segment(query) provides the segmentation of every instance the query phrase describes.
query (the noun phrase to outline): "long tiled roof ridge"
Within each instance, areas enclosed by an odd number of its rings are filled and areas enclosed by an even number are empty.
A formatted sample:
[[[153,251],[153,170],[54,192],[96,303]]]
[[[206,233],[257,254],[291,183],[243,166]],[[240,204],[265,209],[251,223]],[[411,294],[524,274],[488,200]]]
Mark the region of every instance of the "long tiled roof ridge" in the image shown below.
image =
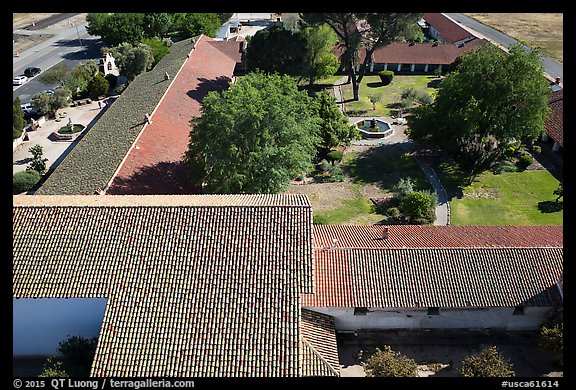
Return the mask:
[[[285,207],[311,207],[308,197],[303,194],[224,194],[220,195],[208,194],[200,194],[198,195],[118,195],[111,196],[91,195],[17,195],[13,197],[13,203],[15,207],[88,207],[92,206],[99,207],[182,207]]]
[[[452,226],[390,225],[357,226],[347,225],[314,225],[314,248],[319,249],[341,250],[350,249],[373,249],[391,248],[395,249],[436,248],[532,248],[563,247],[563,226]]]
[[[563,248],[412,248],[405,250],[394,248],[387,249],[355,249],[347,251],[324,251],[315,249],[315,290],[313,294],[303,294],[302,307],[416,307],[443,307],[447,308],[466,307],[511,307],[522,304],[529,306],[542,306],[557,305],[561,300],[556,285],[563,275]]]

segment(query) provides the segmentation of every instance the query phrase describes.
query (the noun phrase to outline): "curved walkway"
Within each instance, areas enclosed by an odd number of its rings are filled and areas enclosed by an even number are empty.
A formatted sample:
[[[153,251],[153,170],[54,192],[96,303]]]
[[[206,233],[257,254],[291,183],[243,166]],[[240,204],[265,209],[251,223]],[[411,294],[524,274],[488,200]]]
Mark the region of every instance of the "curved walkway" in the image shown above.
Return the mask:
[[[422,159],[415,156],[415,160],[429,180],[438,197],[438,204],[436,208],[436,218],[433,225],[450,225],[450,207],[447,194],[445,189],[442,185],[433,168],[426,162]],[[397,144],[408,151],[414,151],[414,142],[408,139],[404,133],[405,125],[396,125],[392,124],[392,117],[375,116],[373,117],[348,117],[349,123],[352,124],[364,119],[370,119],[374,118],[387,121],[394,130],[394,133],[390,136],[379,139],[365,139],[352,141],[351,144],[361,146],[377,146],[382,143],[389,144]]]

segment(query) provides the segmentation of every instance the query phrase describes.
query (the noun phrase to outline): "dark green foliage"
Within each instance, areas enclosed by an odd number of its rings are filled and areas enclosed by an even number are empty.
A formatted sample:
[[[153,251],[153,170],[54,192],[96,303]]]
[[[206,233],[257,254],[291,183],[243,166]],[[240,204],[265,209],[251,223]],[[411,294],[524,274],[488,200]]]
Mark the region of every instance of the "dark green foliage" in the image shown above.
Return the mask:
[[[221,25],[220,19],[217,13],[179,13],[177,14],[173,14],[173,22],[175,27],[183,38],[187,38],[203,34],[210,37],[215,37]]]
[[[118,76],[117,76],[114,74],[110,73],[107,75],[103,77],[108,81],[109,85],[109,89],[112,90],[117,87]]]
[[[42,175],[46,170],[46,163],[48,159],[42,157],[43,155],[43,149],[41,145],[37,144],[32,147],[29,150],[33,157],[32,161],[28,164],[27,170],[32,170],[38,172]]]
[[[171,48],[171,52],[151,70],[135,78],[117,100],[107,110],[92,128],[50,175],[38,190],[36,194],[92,194],[99,188],[105,188],[142,128],[145,113],[153,111],[164,94],[169,84],[157,81],[162,80],[165,72],[173,75],[177,73],[192,48],[191,41],[185,40],[174,44]]]
[[[306,45],[306,40],[298,33],[289,31],[279,27],[269,29],[258,30],[252,37],[246,49],[246,64],[248,71],[260,70],[266,73],[278,73],[282,75],[299,75],[303,74],[305,60],[304,56],[305,52],[303,49]]]
[[[559,184],[559,186],[555,191],[554,189],[553,194],[557,196],[555,202],[558,202],[561,197],[563,197],[563,184],[562,180]]]
[[[18,172],[13,175],[13,194],[18,194],[24,192],[29,191],[34,188],[41,178],[41,174],[34,170],[27,170],[22,172]]]
[[[68,69],[65,63],[60,63],[43,72],[39,77],[38,75],[40,81],[46,84],[50,84],[59,83],[60,85],[64,85],[64,81],[68,73]]]
[[[110,14],[96,13],[88,13],[86,19],[88,23],[86,28],[89,34],[94,35],[99,35],[104,43],[109,46],[116,46],[122,43],[128,43],[134,45],[140,42],[144,35],[144,14],[140,13],[114,13]]]
[[[498,162],[494,164],[492,171],[495,174],[499,174],[507,172],[517,172],[518,168],[514,162],[506,159],[504,160],[498,161]]]
[[[383,86],[389,85],[393,80],[394,76],[394,72],[390,70],[386,70],[378,72],[378,75],[380,79]]]
[[[336,147],[340,145],[349,145],[350,141],[354,139],[359,139],[360,135],[356,127],[349,125],[348,120],[342,113],[338,107],[333,96],[325,91],[318,93],[315,99],[313,108],[316,114],[320,119],[320,133],[319,131],[320,141],[317,148],[328,150]]]
[[[367,361],[365,367],[367,377],[418,377],[418,365],[414,360],[407,357],[396,351],[393,351],[390,346],[385,345],[382,350],[377,348]]]
[[[114,57],[121,73],[127,77],[129,81],[131,81],[140,74],[152,69],[155,62],[152,50],[149,46],[141,43],[136,45],[132,45],[128,43],[123,43],[111,49],[106,49],[106,51],[111,53]]]
[[[157,38],[143,38],[142,43],[149,47],[154,58],[152,66],[154,66],[162,58],[169,53],[169,48],[164,42]]]
[[[103,76],[101,74],[97,74],[97,75],[93,77],[88,86],[89,92],[92,97],[97,98],[98,96],[107,95],[108,91],[109,91],[110,87],[108,80]]]
[[[399,208],[402,213],[411,224],[429,224],[433,222],[435,218],[435,212],[432,200],[430,196],[422,192],[411,192],[403,198]]]
[[[329,161],[325,159],[318,164],[320,174],[316,179],[322,182],[341,182],[344,180],[344,176],[339,161]]]
[[[21,136],[25,127],[26,123],[24,117],[24,113],[21,106],[21,101],[20,97],[16,97],[13,102],[13,140]]]
[[[488,138],[495,142],[494,147],[501,152],[512,140],[533,139],[539,136],[549,112],[547,97],[550,89],[548,83],[544,77],[542,65],[539,60],[537,51],[526,51],[519,45],[512,46],[508,54],[492,45],[486,45],[464,55],[456,70],[444,78],[433,103],[413,108],[407,133],[410,139],[420,142],[429,142],[463,158],[468,153],[461,153],[465,147],[472,145],[477,149]]]
[[[463,360],[461,368],[459,370],[459,375],[462,377],[514,377],[515,373],[512,369],[512,365],[501,355],[495,346],[491,346],[486,348],[479,353],[468,357]]]
[[[551,323],[541,326],[539,330],[539,337],[538,342],[541,347],[546,350],[552,353],[560,366],[563,366],[563,322],[559,321],[552,321]]]
[[[59,373],[64,373],[70,377],[89,377],[92,363],[94,357],[98,339],[97,337],[89,338],[85,338],[81,336],[73,336],[59,343],[58,355],[49,359],[45,365],[43,372],[39,375],[44,377],[49,376],[53,376]]]
[[[206,191],[212,193],[278,193],[287,189],[291,179],[301,176],[313,170],[312,159],[316,152],[318,125],[319,120],[314,116],[312,100],[304,91],[299,91],[294,81],[287,76],[267,75],[261,72],[252,72],[241,78],[227,90],[222,92],[209,92],[203,101],[203,112],[201,117],[193,120],[189,148],[186,157],[194,180],[204,183]]]
[[[529,154],[523,154],[518,157],[518,165],[520,170],[522,171],[526,169],[529,165],[533,163],[533,157]]]
[[[333,150],[329,152],[326,155],[329,160],[339,162],[342,160],[344,154],[342,151],[338,150]]]
[[[339,61],[333,53],[333,49],[337,42],[337,38],[334,32],[328,25],[324,24],[319,26],[303,28],[298,34],[304,39],[306,43],[303,49],[304,53],[304,59],[302,73],[301,75],[309,79],[309,85],[312,85],[316,79],[320,79],[334,75],[339,66]]]

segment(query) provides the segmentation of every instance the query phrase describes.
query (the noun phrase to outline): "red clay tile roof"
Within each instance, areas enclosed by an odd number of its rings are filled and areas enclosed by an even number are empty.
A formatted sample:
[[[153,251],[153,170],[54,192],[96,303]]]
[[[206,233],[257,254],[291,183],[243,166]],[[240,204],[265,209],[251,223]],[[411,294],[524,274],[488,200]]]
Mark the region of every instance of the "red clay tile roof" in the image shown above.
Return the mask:
[[[523,247],[527,248],[550,247],[563,248],[563,226],[423,226],[419,225],[363,226],[337,225],[314,225],[314,247],[319,249],[326,248],[464,248],[483,247],[487,248],[506,247]],[[383,239],[383,232],[388,228],[388,239]]]
[[[237,62],[222,51],[222,42],[215,46],[213,39],[206,36],[200,36],[188,59],[184,63],[177,75],[172,75],[171,84],[155,111],[151,115],[152,123],[145,127],[126,156],[106,194],[118,195],[123,194],[187,194],[198,192],[191,187],[186,165],[182,163],[184,154],[188,148],[191,118],[201,116],[201,102],[209,91],[220,91],[226,89]]]
[[[220,41],[212,40],[208,43],[213,46],[232,59],[237,63],[242,63],[242,48],[245,42],[241,40],[236,40]]]
[[[469,38],[475,38],[475,36],[471,33],[450,19],[441,13],[424,13],[422,18],[439,33],[440,37],[446,42],[451,44]]]
[[[393,43],[374,51],[373,58],[374,63],[383,64],[396,64],[400,63],[405,64],[429,64],[434,65],[438,64],[447,65],[454,63],[456,59],[471,50],[482,46],[489,41],[482,39],[474,39],[460,47],[447,43],[440,43],[436,45],[429,43]],[[359,61],[363,63],[366,53],[365,48],[359,48]],[[333,53],[339,58],[344,52],[342,47],[336,47]]]
[[[522,304],[540,306],[558,303],[556,285],[563,272],[562,226],[514,227],[498,226],[389,226],[389,239],[382,239],[383,226],[318,226],[314,226],[315,293],[302,296],[302,307],[413,307],[417,305],[425,307],[508,307]]]
[[[13,219],[13,298],[76,297],[104,297],[108,299],[91,374],[96,376],[302,376],[300,316],[300,294],[312,291],[311,207],[305,197],[232,195],[230,206],[220,206],[216,196],[71,196],[14,196]]]
[[[303,364],[303,376],[340,376],[340,368],[337,345],[334,317],[308,309],[301,309],[301,320]]]
[[[551,113],[545,123],[545,130],[548,135],[555,141],[563,147],[563,90],[558,90],[560,91],[553,92],[548,95],[548,103],[551,110]]]

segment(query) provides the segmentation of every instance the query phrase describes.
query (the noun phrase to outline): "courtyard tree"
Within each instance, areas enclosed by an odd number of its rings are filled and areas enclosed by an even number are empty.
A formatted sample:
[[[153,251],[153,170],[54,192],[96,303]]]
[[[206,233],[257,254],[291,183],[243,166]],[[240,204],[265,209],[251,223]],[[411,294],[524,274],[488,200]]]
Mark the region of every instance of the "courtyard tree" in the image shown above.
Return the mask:
[[[337,38],[333,30],[327,24],[323,24],[315,27],[307,27],[301,30],[300,34],[306,43],[304,47],[304,59],[302,76],[308,79],[310,87],[314,84],[315,80],[325,78],[334,75],[339,66],[339,62],[337,58],[333,53],[333,49],[337,42]]]
[[[134,46],[128,43],[123,43],[113,48],[103,49],[104,53],[109,52],[115,59],[121,73],[127,77],[130,82],[138,75],[153,68],[154,59],[152,49],[148,46],[141,43]]]
[[[202,115],[191,121],[190,143],[186,158],[193,180],[198,184],[203,184],[204,190],[210,193],[278,193],[287,189],[291,180],[312,171],[318,137],[319,121],[312,111],[313,101],[305,91],[299,91],[293,78],[276,74],[267,75],[262,72],[253,72],[240,79],[227,90],[220,92],[212,91],[207,94],[202,103]]]
[[[514,377],[515,373],[512,368],[512,366],[500,353],[495,346],[491,346],[484,349],[477,354],[469,356],[462,361],[461,369],[459,369],[459,376],[464,377]]]
[[[412,359],[407,357],[396,351],[392,350],[390,346],[385,345],[382,350],[377,347],[375,351],[368,359],[365,366],[366,375],[369,377],[418,377],[418,364]]]
[[[88,338],[80,336],[72,336],[60,342],[57,351],[57,355],[49,358],[44,367],[40,377],[50,377],[54,376],[65,377],[87,377],[89,376],[97,345],[98,337]]]
[[[404,196],[400,205],[399,209],[407,218],[410,223],[415,224],[428,224],[434,222],[435,216],[435,210],[433,206],[433,201],[429,195],[423,192],[414,191]]]
[[[320,118],[319,142],[318,147],[321,153],[326,152],[340,145],[349,145],[351,140],[360,138],[359,132],[355,126],[349,124],[347,117],[344,116],[338,107],[333,96],[326,91],[322,91],[315,96],[314,101],[314,107],[316,115]]]
[[[297,32],[292,32],[280,27],[274,27],[276,28],[259,30],[252,36],[246,49],[246,61],[248,71],[260,70],[266,73],[276,73],[297,76],[303,74],[304,55],[305,51],[302,48],[306,47],[306,40]]]
[[[359,86],[374,52],[379,49],[394,42],[413,37],[414,25],[421,17],[422,13],[301,13],[300,16],[303,21],[311,25],[326,24],[330,26],[338,37],[343,53],[340,59],[342,63],[346,68],[353,90],[354,100],[359,101]],[[359,52],[361,48],[365,50],[364,62],[359,63]],[[356,71],[356,65],[360,65],[358,73]]]
[[[413,108],[407,133],[410,139],[435,145],[454,155],[457,162],[462,163],[465,149],[469,150],[474,143],[485,144],[495,142],[494,146],[500,153],[510,144],[517,140],[531,145],[543,130],[545,121],[549,113],[547,97],[551,89],[543,75],[543,67],[539,60],[538,50],[526,50],[520,45],[511,46],[508,54],[493,45],[486,45],[481,48],[473,50],[462,56],[461,61],[456,70],[445,77],[433,102]],[[498,159],[498,153],[492,153],[492,161],[486,160],[486,166]]]
[[[59,83],[60,86],[64,86],[64,82],[68,74],[68,66],[64,63],[60,63],[43,72],[39,77],[39,80],[43,83],[48,84],[52,84]]]

